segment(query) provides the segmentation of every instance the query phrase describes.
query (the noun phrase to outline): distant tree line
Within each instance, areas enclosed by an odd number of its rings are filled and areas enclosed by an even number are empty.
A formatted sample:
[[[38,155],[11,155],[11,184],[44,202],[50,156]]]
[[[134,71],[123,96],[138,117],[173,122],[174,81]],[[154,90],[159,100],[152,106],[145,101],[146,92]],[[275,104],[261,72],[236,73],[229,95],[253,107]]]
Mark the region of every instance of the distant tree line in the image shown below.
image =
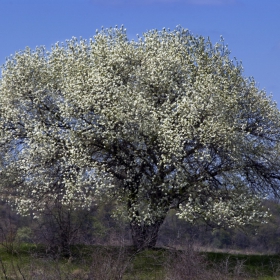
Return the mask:
[[[129,246],[133,244],[127,221],[114,218],[112,215],[115,207],[113,203],[106,203],[93,207],[89,210],[80,209],[73,211],[59,205],[47,210],[37,219],[33,219],[29,216],[26,217],[16,214],[7,203],[2,202],[0,208],[1,217],[0,226],[0,244],[10,251],[16,250],[16,246],[22,243],[29,243],[45,245],[49,253],[54,255],[59,254],[66,256],[71,256],[71,249],[78,245],[101,245],[118,246],[122,245]],[[202,251],[207,250],[213,251],[217,249],[230,250],[238,250],[242,251],[280,253],[280,204],[272,200],[267,200],[264,205],[270,208],[271,215],[266,224],[259,224],[249,225],[237,228],[213,228],[206,225],[203,221],[193,224],[180,219],[171,211],[160,229],[157,246],[173,248],[185,248],[192,245]]]

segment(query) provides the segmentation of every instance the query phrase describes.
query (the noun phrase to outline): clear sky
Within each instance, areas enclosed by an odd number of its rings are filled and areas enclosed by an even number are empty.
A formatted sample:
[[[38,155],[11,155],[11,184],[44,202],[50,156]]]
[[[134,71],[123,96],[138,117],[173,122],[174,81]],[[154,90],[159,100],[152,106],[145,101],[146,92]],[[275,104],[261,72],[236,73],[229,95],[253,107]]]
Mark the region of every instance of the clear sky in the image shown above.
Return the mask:
[[[130,38],[136,38],[136,34],[141,34],[147,30],[167,28],[173,29],[178,25],[188,29],[195,35],[209,36],[213,43],[217,42],[222,34],[233,56],[242,61],[246,76],[253,76],[257,82],[260,89],[265,89],[268,94],[272,94],[280,109],[280,0],[67,0],[0,0],[0,64],[4,63],[6,57],[28,46],[32,48],[43,44],[48,48],[58,41],[69,39],[73,36],[87,39],[95,35],[95,30],[103,27],[119,26],[124,25]]]

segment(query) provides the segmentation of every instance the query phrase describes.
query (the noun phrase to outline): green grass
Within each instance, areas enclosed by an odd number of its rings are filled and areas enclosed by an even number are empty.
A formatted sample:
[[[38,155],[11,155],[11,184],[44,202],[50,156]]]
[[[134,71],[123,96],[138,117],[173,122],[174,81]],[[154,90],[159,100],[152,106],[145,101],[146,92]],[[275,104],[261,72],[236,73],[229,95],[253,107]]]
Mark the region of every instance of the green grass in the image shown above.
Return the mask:
[[[280,255],[256,255],[234,254],[210,252],[204,254],[207,256],[208,261],[213,264],[228,264],[230,272],[234,271],[233,270],[238,264],[243,263],[244,269],[248,274],[255,275],[260,275],[264,277],[272,277],[276,275],[280,277]],[[271,279],[269,278],[261,278],[264,279]]]
[[[167,249],[162,249],[146,250],[141,252],[137,252],[131,247],[88,246],[82,245],[73,247],[71,258],[52,256],[46,253],[46,248],[43,246],[38,246],[30,244],[22,244],[11,251],[7,251],[6,248],[0,246],[0,279],[24,279],[49,280],[53,279],[84,280],[89,275],[95,274],[96,279],[100,278],[97,273],[109,275],[113,277],[103,279],[118,279],[112,276],[125,272],[122,279],[127,280],[164,280],[167,267],[173,267],[167,265],[169,260],[175,257],[175,264],[180,265],[183,270],[186,264],[176,262],[176,256],[184,252],[178,251],[175,253]],[[221,279],[235,279],[236,268],[242,267],[242,273],[238,279],[254,279],[265,280],[280,279],[280,255],[256,255],[234,254],[211,252],[205,253],[194,253],[197,255],[202,254],[205,262],[209,271],[219,269],[219,275],[225,274],[225,278],[215,278],[216,280]],[[188,261],[188,259],[179,259],[182,260]]]

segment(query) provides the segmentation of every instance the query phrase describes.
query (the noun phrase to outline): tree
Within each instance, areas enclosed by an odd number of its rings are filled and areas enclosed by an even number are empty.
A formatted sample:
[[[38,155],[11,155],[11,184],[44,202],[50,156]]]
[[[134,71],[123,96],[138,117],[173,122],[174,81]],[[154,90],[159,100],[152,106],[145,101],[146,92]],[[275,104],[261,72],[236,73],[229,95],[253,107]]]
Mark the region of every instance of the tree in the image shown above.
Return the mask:
[[[258,208],[264,195],[279,194],[279,112],[276,106],[266,94],[257,88],[253,79],[243,77],[243,69],[241,64],[230,59],[228,50],[223,41],[214,45],[207,39],[194,36],[188,31],[178,26],[175,30],[149,31],[136,41],[128,41],[125,29],[121,27],[98,31],[90,41],[73,38],[64,44],[56,43],[48,53],[43,46],[32,51],[28,48],[7,59],[3,67],[0,88],[1,96],[2,144],[14,147],[10,153],[6,153],[7,169],[15,170],[20,174],[15,181],[20,180],[15,189],[15,202],[19,211],[25,212],[32,208],[35,213],[43,209],[45,204],[54,201],[86,208],[106,196],[114,197],[118,202],[120,212],[129,220],[134,245],[139,249],[155,246],[159,229],[170,208],[177,209],[180,217],[190,221],[202,219],[211,224],[234,226],[257,220],[263,221],[267,214],[266,210]],[[9,160],[9,155],[13,156],[17,160]]]

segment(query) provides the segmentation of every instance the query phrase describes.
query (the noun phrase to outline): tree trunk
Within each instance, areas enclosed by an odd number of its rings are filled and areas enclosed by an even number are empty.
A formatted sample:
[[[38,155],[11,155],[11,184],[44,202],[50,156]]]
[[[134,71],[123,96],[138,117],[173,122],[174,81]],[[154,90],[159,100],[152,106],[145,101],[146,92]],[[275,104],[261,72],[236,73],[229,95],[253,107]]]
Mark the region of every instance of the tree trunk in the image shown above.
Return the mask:
[[[145,224],[140,224],[140,225],[137,223],[132,221],[130,224],[131,233],[134,247],[138,250],[143,250],[149,248],[154,248],[156,244],[160,227],[162,224],[164,220],[164,218],[158,220],[154,223],[149,225]]]

